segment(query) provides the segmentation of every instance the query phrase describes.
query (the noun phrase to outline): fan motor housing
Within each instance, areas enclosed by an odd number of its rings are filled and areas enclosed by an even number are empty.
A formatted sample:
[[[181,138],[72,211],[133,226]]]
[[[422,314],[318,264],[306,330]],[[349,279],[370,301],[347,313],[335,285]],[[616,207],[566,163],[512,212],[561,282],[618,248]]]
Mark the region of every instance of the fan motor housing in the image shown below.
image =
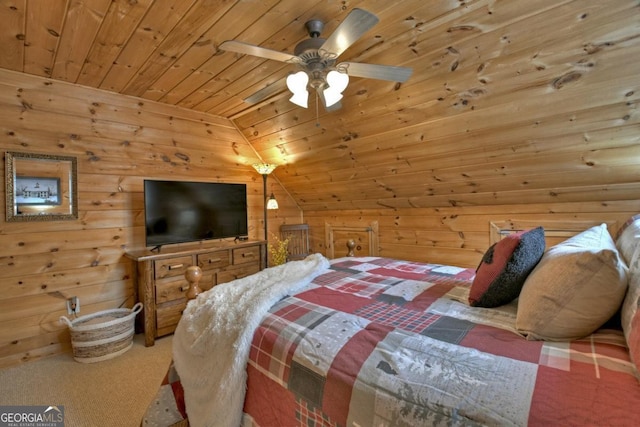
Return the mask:
[[[317,37],[316,38],[312,38],[304,40],[296,45],[294,51],[294,55],[299,56],[309,51],[313,51],[317,52],[320,47],[325,43],[325,39]]]

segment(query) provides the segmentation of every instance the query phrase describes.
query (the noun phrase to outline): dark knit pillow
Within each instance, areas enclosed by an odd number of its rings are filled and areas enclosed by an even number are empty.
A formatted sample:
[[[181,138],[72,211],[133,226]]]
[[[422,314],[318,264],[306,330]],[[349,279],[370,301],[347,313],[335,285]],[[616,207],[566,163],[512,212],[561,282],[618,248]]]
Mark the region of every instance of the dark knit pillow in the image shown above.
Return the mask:
[[[544,228],[539,227],[508,235],[490,247],[484,255],[476,271],[476,275],[470,289],[469,300],[470,305],[489,308],[504,305],[518,297],[526,278],[540,260],[545,250]]]

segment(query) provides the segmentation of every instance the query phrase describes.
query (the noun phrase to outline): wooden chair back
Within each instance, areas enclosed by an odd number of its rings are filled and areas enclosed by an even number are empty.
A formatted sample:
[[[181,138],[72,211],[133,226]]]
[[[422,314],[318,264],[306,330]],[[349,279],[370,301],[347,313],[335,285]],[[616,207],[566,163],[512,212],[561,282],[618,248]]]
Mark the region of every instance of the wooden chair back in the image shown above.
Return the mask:
[[[289,239],[287,261],[304,259],[310,254],[309,235],[309,228],[308,224],[284,224],[280,226],[281,240]]]

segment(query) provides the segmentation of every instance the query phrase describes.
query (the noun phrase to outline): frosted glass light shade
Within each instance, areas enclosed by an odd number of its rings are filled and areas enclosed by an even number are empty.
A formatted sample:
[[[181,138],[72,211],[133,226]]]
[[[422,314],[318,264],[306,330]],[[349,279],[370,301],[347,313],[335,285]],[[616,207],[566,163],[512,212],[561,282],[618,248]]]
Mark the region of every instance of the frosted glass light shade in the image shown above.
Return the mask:
[[[307,85],[309,80],[309,76],[303,71],[296,72],[298,73],[291,74],[287,77],[286,82],[287,86],[293,95],[289,100],[293,103],[304,108],[308,108],[308,96]]]
[[[342,93],[346,88],[349,82],[349,78],[347,74],[332,70],[327,74],[326,79],[328,86],[323,92],[325,100],[325,105],[329,107],[340,101],[343,97]]]
[[[325,102],[326,107],[329,107],[340,101],[343,97],[341,93],[334,90],[330,87],[323,91]]]
[[[335,70],[331,70],[327,75],[326,80],[329,87],[333,89],[339,93],[342,93],[346,88],[348,86],[349,80],[348,74],[344,73]]]
[[[288,100],[291,102],[299,106],[304,108],[308,108],[308,93],[306,90],[303,92],[294,93],[292,97]]]
[[[269,210],[274,210],[279,208],[278,203],[273,193],[272,192],[267,202],[267,204],[266,208]]]
[[[287,77],[286,82],[287,86],[291,92],[296,93],[302,91],[306,91],[307,86],[309,79],[309,77],[306,72],[302,71],[297,71],[299,72],[291,74]]]

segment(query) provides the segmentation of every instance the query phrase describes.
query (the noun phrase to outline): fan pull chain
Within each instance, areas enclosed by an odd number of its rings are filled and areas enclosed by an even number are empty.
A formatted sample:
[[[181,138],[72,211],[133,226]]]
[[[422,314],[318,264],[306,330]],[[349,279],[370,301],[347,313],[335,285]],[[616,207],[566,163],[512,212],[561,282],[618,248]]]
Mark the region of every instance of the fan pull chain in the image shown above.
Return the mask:
[[[316,111],[316,127],[320,127],[319,118],[319,109],[318,104],[319,104],[318,100],[319,96],[317,90],[316,91],[315,103]]]

